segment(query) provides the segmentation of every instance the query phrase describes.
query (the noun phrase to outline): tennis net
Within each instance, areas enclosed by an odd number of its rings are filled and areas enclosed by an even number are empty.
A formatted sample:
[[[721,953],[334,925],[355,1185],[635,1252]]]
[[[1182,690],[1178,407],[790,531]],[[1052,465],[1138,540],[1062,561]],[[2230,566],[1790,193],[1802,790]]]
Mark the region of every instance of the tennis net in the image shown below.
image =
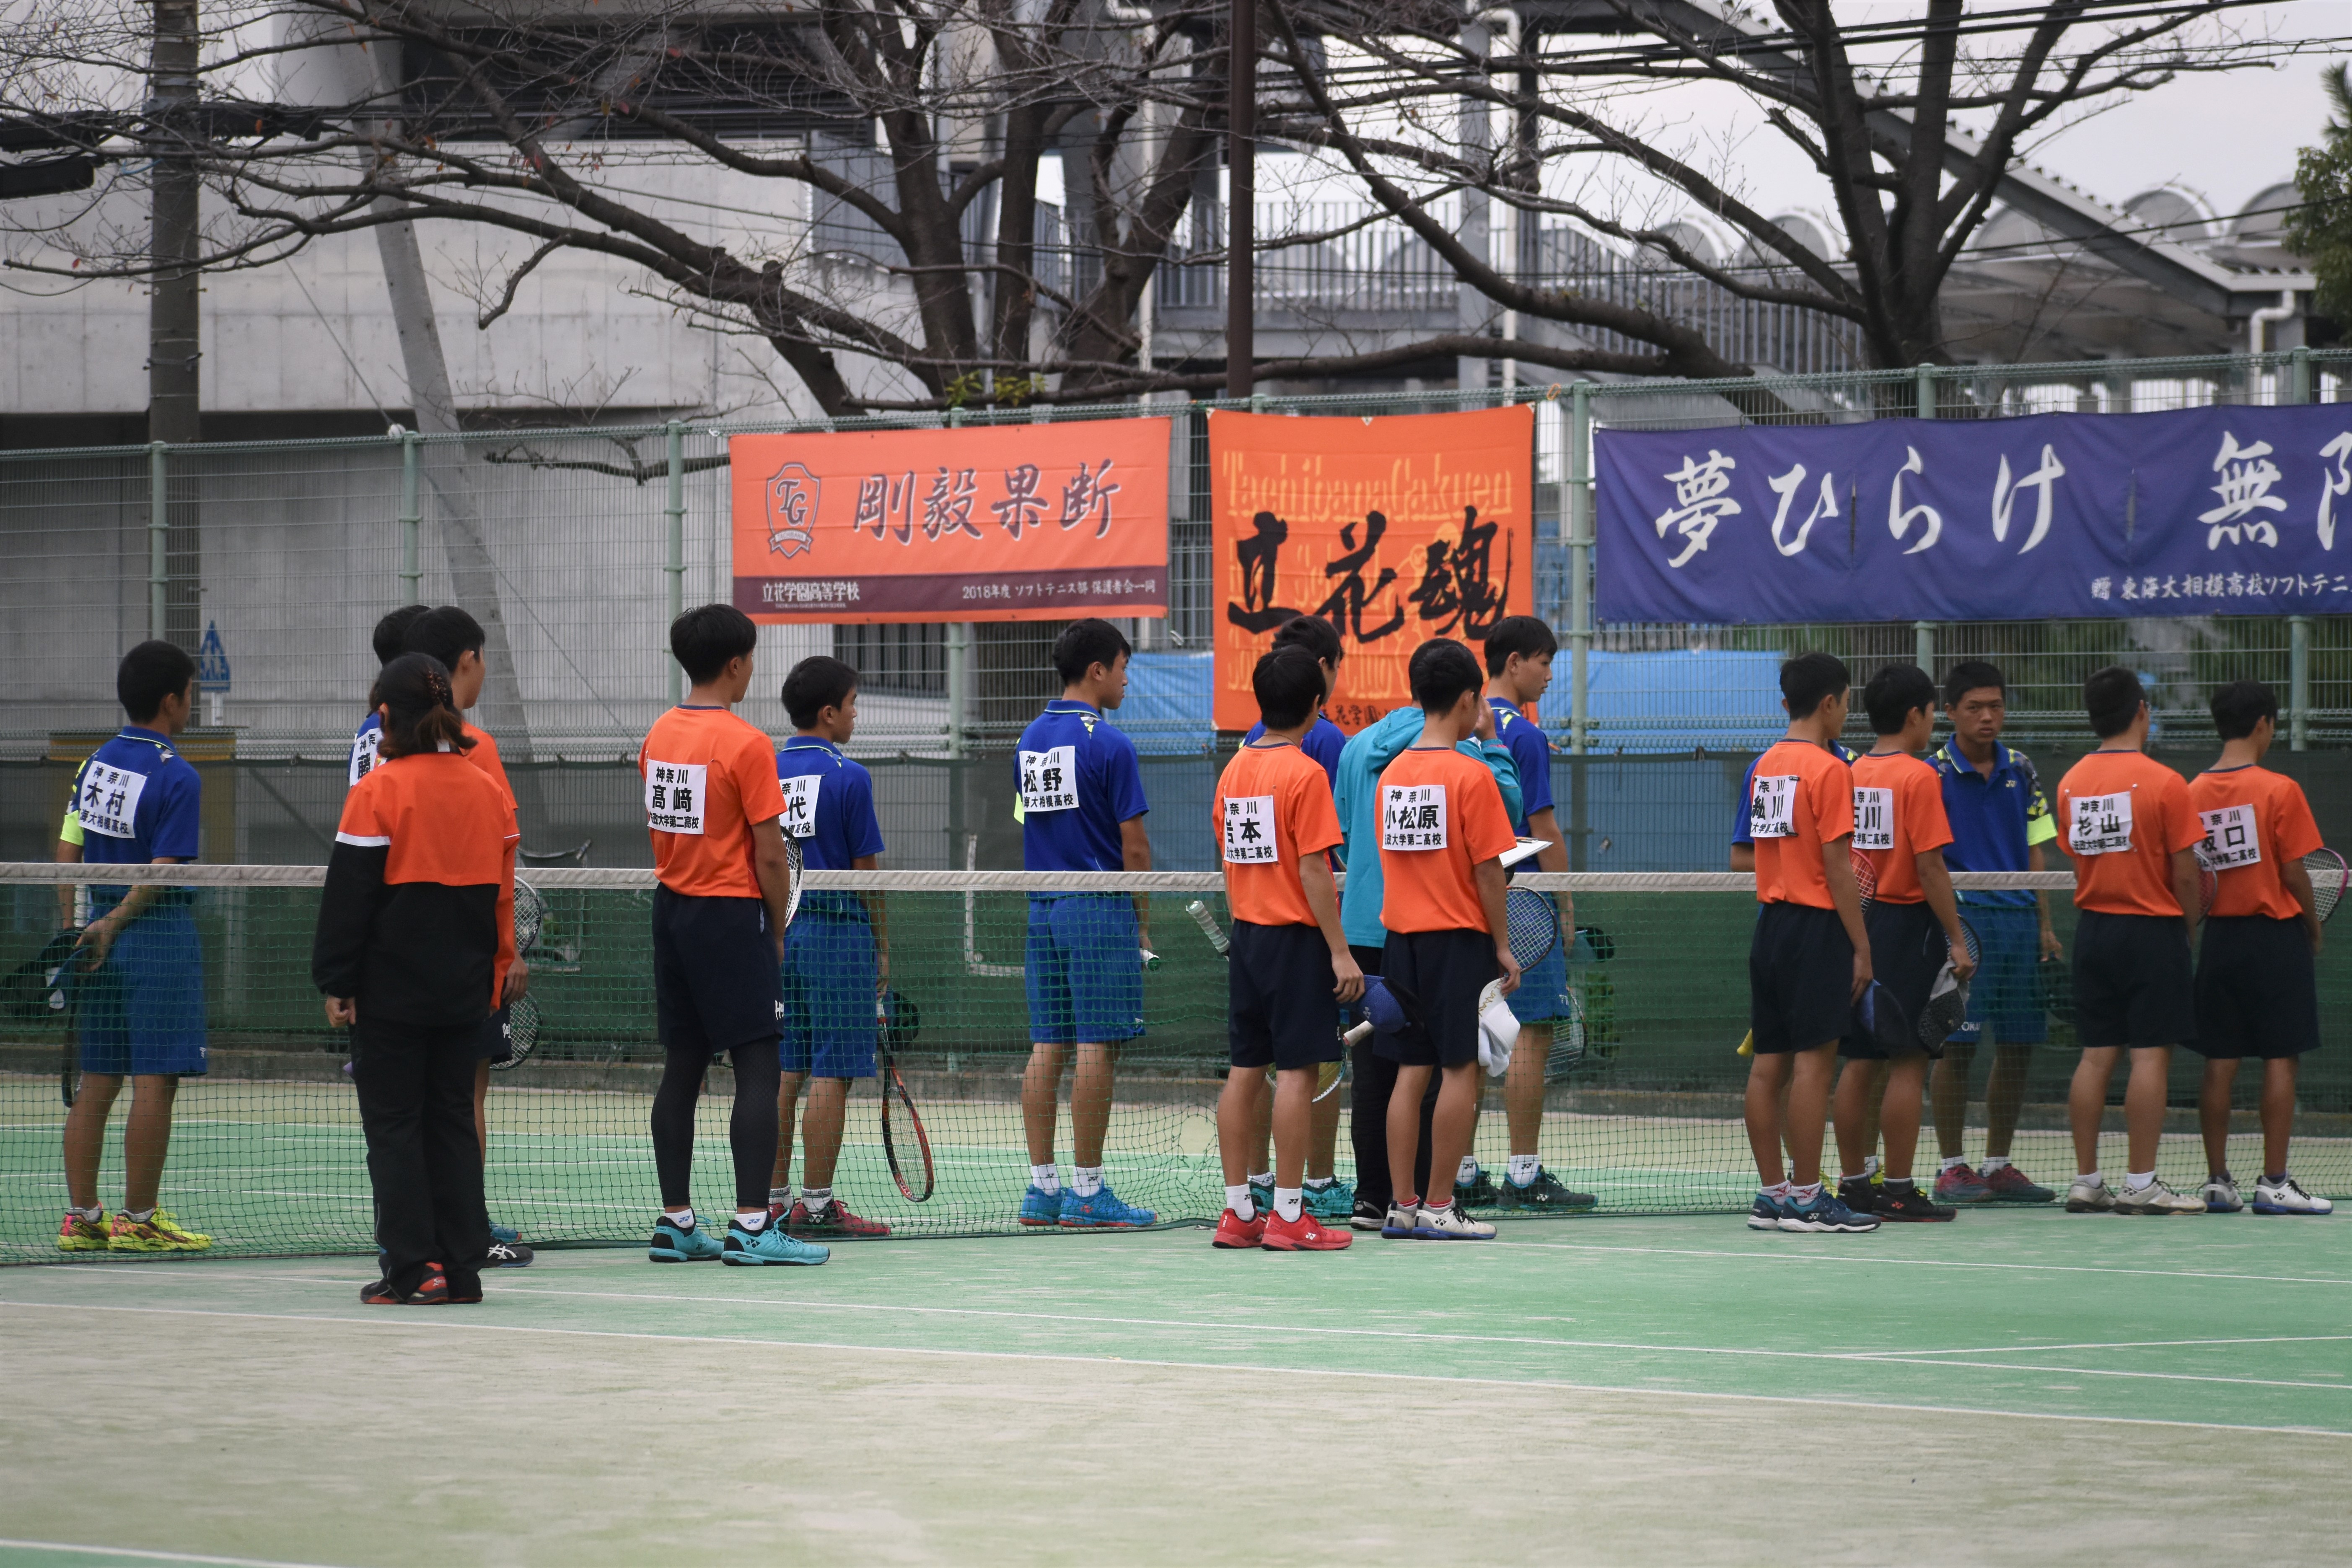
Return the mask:
[[[90,1007],[65,1008],[53,984],[60,886],[161,880],[201,962],[131,982],[199,988],[210,1070],[180,1082],[160,1201],[223,1254],[352,1253],[371,1247],[372,1210],[346,1037],[327,1027],[308,970],[322,868],[275,866],[126,868],[0,864],[0,1261],[59,1260],[55,1234],[64,1205],[62,1070]],[[929,1135],[938,1184],[928,1202],[905,1201],[886,1166],[876,1085],[855,1085],[835,1189],[853,1208],[911,1237],[1012,1233],[1028,1173],[1019,1094],[1030,1047],[1024,970],[1034,891],[1071,889],[1140,897],[1158,966],[1143,972],[1144,1033],[1120,1049],[1105,1167],[1118,1195],[1171,1223],[1212,1222],[1223,1202],[1213,1115],[1226,1062],[1225,963],[1186,907],[1199,900],[1220,926],[1230,926],[1218,877],[1184,872],[1069,876],[949,871],[812,873],[812,906],[878,908],[887,930],[889,986],[911,1006],[899,1013],[898,1059]],[[1575,900],[1562,991],[1577,1016],[1554,1044],[1539,1151],[1546,1166],[1606,1215],[1744,1208],[1755,1184],[1741,1122],[1748,936],[1756,909],[1748,878],[1721,873],[1571,873],[1522,877],[1521,884]],[[536,1245],[640,1241],[657,1204],[646,1118],[660,1068],[652,979],[649,870],[551,869],[530,875],[545,913],[529,954],[538,1039],[529,1059],[492,1078],[486,1184],[493,1218]],[[2352,1194],[2352,964],[2332,948],[2320,961],[2326,1048],[2305,1061],[2294,1164],[2311,1191]],[[2044,1184],[2072,1172],[2063,1100],[2075,1053],[2064,1000],[2026,984],[2006,1005],[2046,1025],[2050,1047],[2035,1052],[2014,1159]],[[2175,1061],[2161,1173],[2191,1189],[2205,1174],[2194,1110],[2201,1059],[2183,1050]],[[706,1206],[725,1206],[730,1074],[715,1068],[698,1116],[695,1188]],[[2065,873],[1961,877],[1963,888],[2044,889],[2062,940],[2073,931]],[[126,1083],[104,1149],[100,1195],[110,1212],[122,1201],[122,1127],[136,1089]],[[1499,1168],[1508,1147],[1500,1084],[1488,1084],[1475,1146],[1484,1163]],[[2251,1110],[2261,1075],[2241,1074],[2233,1139],[2241,1175],[2260,1163]],[[170,943],[122,944],[109,965],[164,962]],[[1967,1154],[1982,1153],[1981,1098],[1968,1106]],[[1071,1151],[1066,1070],[1055,1145],[1066,1166]],[[1343,1112],[1337,1171],[1353,1173]],[[1920,1169],[1933,1175],[1937,1140],[1922,1137]],[[1978,1052],[1973,1086],[1980,1098],[1991,1052]],[[2108,1135],[2120,1143],[2120,1073]],[[2005,918],[1971,909],[1979,926]]]

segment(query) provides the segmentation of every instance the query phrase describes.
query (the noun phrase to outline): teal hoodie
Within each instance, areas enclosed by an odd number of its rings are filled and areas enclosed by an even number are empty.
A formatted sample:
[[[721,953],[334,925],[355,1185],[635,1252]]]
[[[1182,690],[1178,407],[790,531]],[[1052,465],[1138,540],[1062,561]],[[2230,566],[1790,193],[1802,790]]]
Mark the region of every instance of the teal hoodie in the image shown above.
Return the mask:
[[[1395,710],[1349,740],[1340,753],[1335,793],[1338,813],[1344,836],[1348,874],[1342,895],[1342,925],[1350,945],[1381,947],[1387,938],[1381,921],[1383,888],[1378,847],[1378,776],[1396,756],[1418,740],[1424,721],[1424,711],[1415,705]],[[1458,742],[1456,750],[1486,763],[1496,780],[1512,820],[1518,819],[1522,799],[1516,767],[1508,748],[1497,741]]]

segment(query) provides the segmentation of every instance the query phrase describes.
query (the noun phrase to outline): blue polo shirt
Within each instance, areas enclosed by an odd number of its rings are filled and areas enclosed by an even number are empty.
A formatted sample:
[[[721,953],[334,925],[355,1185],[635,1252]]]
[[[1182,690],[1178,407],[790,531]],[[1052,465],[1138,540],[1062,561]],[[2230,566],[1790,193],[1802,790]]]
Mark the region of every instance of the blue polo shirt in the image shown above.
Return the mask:
[[[1300,750],[1321,766],[1336,790],[1340,755],[1347,742],[1347,736],[1318,710],[1317,719],[1300,743]],[[1265,725],[1261,722],[1252,726],[1243,739],[1243,745],[1253,745],[1265,736]]]
[[[1754,844],[1749,824],[1750,816],[1749,809],[1756,767],[1761,760],[1761,752],[1747,769],[1735,809],[1734,831],[1731,841],[1734,846]],[[1839,741],[1832,740],[1829,747],[1836,755],[1850,764],[1858,760],[1861,754]]]
[[[1507,748],[1517,771],[1522,805],[1513,819],[1514,831],[1523,837],[1528,836],[1528,817],[1535,812],[1554,808],[1550,774],[1551,744],[1539,725],[1525,717],[1519,708],[1507,700],[1490,696],[1486,700],[1493,712],[1496,739]]]
[[[816,736],[796,735],[786,741],[776,755],[777,773],[786,804],[782,827],[798,840],[807,869],[846,870],[856,858],[884,853],[869,770],[845,756],[835,744]]]
[[[1023,826],[1024,868],[1034,870],[1122,870],[1121,825],[1149,811],[1134,743],[1090,704],[1057,698],[1022,733],[1014,757],[1015,817]]]
[[[347,767],[347,788],[354,788],[377,765],[382,737],[381,716],[372,710],[358,727],[350,751]]]
[[[196,769],[179,755],[167,736],[139,725],[127,725],[84,761],[75,776],[74,796],[60,834],[66,841],[80,843],[85,864],[147,864],[160,858],[192,860],[199,856],[202,784]],[[159,903],[184,903],[189,897],[185,889],[174,889],[159,899]]]
[[[1952,870],[2021,871],[2028,869],[2030,847],[2056,839],[2055,823],[2032,763],[2021,753],[1994,742],[1995,763],[1988,778],[1948,740],[1928,757],[1938,777],[1953,841],[1943,851]],[[2021,890],[1961,892],[1959,901],[1979,905],[2032,907],[2036,895]]]

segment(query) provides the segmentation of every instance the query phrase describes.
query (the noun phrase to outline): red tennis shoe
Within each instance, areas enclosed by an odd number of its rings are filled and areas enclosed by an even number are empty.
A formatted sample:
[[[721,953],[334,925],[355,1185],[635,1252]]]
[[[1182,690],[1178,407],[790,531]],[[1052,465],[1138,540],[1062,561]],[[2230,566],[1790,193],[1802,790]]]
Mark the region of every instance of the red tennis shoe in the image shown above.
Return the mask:
[[[1268,1217],[1261,1214],[1245,1222],[1229,1206],[1222,1215],[1213,1237],[1213,1247],[1224,1249],[1247,1249],[1260,1247],[1267,1232]]]
[[[1303,1210],[1298,1220],[1285,1220],[1278,1214],[1269,1216],[1265,1223],[1262,1244],[1265,1249],[1285,1251],[1321,1251],[1344,1249],[1351,1246],[1352,1237],[1347,1230],[1326,1228],[1311,1214]]]

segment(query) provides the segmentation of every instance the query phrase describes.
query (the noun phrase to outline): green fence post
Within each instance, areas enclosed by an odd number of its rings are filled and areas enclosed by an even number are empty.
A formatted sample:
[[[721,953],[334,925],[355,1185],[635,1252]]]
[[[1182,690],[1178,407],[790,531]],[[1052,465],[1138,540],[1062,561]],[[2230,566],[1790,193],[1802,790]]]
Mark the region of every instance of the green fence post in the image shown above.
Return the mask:
[[[1590,462],[1591,382],[1579,381],[1571,387],[1568,505],[1570,583],[1570,619],[1571,650],[1570,742],[1571,754],[1581,755],[1587,751],[1590,722],[1589,663],[1593,636],[1591,577],[1594,540],[1594,523]]]
[[[666,427],[667,538],[666,564],[667,620],[674,623],[684,611],[685,542],[685,510],[683,423],[674,419],[667,422]],[[683,672],[675,660],[665,657],[663,662],[667,668],[670,697],[673,705],[684,700]]]
[[[150,443],[149,598],[148,637],[159,641],[166,637],[168,564],[168,486],[167,443],[157,441]]]
[[[2299,346],[2291,351],[2289,400],[2297,406],[2314,402],[2314,380],[2311,353],[2307,346]]]
[[[2305,615],[2289,617],[2290,641],[2290,750],[2295,752],[2306,751],[2308,741],[2308,717],[2311,707],[2310,677],[2310,635],[2313,619]]]
[[[418,437],[415,433],[394,426],[391,433],[400,442],[402,468],[401,567],[402,592],[396,603],[405,605],[421,602],[419,549],[421,521]]]
[[[1921,620],[1914,623],[1915,643],[1915,664],[1932,678],[1935,674],[1936,636],[1935,622]]]
[[[1923,419],[1934,419],[1937,414],[1937,366],[1924,363],[1915,368],[1916,393],[1916,416]]]

